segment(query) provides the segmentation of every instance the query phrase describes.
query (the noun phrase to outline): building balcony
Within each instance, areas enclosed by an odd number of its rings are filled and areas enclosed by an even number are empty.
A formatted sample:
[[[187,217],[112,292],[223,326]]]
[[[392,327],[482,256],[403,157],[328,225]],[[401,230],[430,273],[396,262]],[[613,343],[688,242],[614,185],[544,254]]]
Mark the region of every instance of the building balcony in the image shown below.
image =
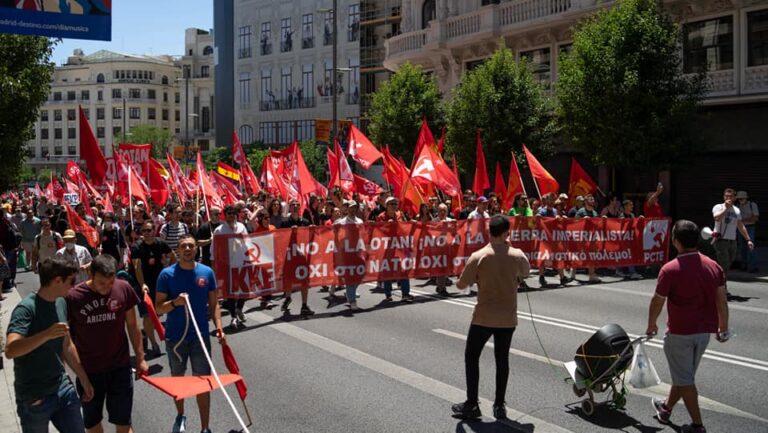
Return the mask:
[[[316,105],[316,97],[303,97],[301,98],[295,97],[288,99],[277,99],[264,101],[260,101],[259,106],[260,111],[269,111],[284,110],[297,109],[314,108]]]
[[[483,40],[496,41],[500,35],[513,32],[518,29],[555,21],[560,17],[565,21],[573,18],[564,15],[581,10],[591,10],[597,7],[594,0],[514,0],[498,4],[488,5],[468,13],[430,22],[429,28],[404,33],[388,39],[385,44],[387,50],[384,64],[389,69],[396,69],[397,65],[414,57],[413,55],[424,48],[449,48]]]

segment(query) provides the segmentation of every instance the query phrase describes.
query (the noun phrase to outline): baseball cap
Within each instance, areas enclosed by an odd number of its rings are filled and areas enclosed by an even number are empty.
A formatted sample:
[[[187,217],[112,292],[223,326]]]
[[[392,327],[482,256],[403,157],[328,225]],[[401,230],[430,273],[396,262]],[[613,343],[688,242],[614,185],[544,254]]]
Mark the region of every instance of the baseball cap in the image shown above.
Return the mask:
[[[397,204],[398,203],[398,199],[394,197],[388,197],[385,201],[385,205],[390,205],[388,204],[393,203]]]
[[[488,201],[488,199],[484,196],[479,196],[477,200],[478,203],[487,203]]]

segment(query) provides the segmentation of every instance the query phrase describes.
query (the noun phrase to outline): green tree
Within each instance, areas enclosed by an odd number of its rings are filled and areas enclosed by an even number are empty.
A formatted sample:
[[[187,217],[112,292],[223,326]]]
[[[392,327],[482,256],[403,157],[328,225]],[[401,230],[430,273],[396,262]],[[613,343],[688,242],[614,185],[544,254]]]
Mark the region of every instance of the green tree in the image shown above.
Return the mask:
[[[696,110],[706,90],[705,75],[685,76],[682,72],[679,46],[680,36],[676,24],[664,13],[656,0],[622,0],[609,9],[603,10],[581,24],[574,35],[572,52],[562,57],[557,85],[558,111],[565,137],[591,157],[595,164],[618,167],[664,168],[703,146],[693,128],[696,118]]]
[[[232,153],[230,149],[224,146],[218,146],[210,150],[208,154],[204,158],[204,165],[209,169],[216,169],[218,162],[222,162],[231,166],[235,166],[233,164]]]
[[[0,190],[5,190],[16,185],[26,154],[25,148],[27,141],[33,138],[33,124],[38,119],[40,106],[47,100],[50,89],[51,76],[54,70],[54,64],[51,60],[52,49],[56,42],[48,38],[5,34],[0,34]]]
[[[477,130],[481,130],[483,146],[488,170],[493,171],[498,160],[505,173],[510,165],[512,151],[520,155],[523,143],[537,154],[545,155],[551,153],[556,126],[553,104],[544,87],[535,80],[527,62],[516,62],[512,51],[507,48],[500,48],[483,64],[462,76],[461,84],[455,89],[453,96],[446,109],[446,118],[448,126],[446,137],[446,155],[456,154],[460,172],[472,175],[475,169]]]
[[[38,173],[36,180],[38,181],[41,186],[41,188],[44,188],[51,180],[51,174],[53,173],[51,169],[47,168],[42,168]]]
[[[368,132],[372,141],[382,146],[389,145],[392,152],[410,162],[412,158],[419,132],[423,119],[427,119],[434,133],[439,131],[443,124],[443,116],[441,98],[437,85],[431,77],[424,73],[421,66],[416,66],[406,63],[381,86],[373,96],[368,114],[370,121]]]
[[[20,170],[18,177],[18,182],[26,184],[28,182],[36,180],[37,177],[32,170],[29,165],[23,165]]]
[[[133,144],[151,144],[151,152],[152,158],[165,161],[166,155],[173,140],[172,134],[169,130],[151,125],[138,125],[130,128],[125,137],[125,142]],[[114,142],[123,142],[123,138],[122,134],[117,134],[114,138]]]

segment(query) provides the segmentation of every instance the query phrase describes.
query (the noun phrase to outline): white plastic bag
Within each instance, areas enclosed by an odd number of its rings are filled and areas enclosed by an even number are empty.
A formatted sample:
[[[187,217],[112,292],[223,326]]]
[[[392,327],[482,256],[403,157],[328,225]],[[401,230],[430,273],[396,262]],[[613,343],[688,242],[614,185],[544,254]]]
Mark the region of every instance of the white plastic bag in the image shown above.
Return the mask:
[[[632,386],[638,389],[642,389],[654,386],[660,384],[661,381],[650,359],[647,355],[643,344],[641,341],[635,349],[630,372],[630,377],[629,381]]]

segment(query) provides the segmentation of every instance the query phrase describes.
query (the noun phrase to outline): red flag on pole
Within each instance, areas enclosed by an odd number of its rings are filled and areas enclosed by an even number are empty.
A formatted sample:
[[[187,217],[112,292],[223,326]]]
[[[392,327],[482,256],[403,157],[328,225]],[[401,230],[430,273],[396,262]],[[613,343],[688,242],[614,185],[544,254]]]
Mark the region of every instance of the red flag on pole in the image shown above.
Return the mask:
[[[147,292],[144,292],[143,300],[152,323],[154,328],[158,335],[161,341],[165,341],[165,330],[161,322],[158,317],[153,301]]]
[[[141,180],[133,165],[128,164],[128,186],[130,195],[137,198],[141,200],[146,204],[148,203],[147,196],[147,192],[146,187]]]
[[[525,193],[524,187],[514,153],[513,152],[511,159],[507,188],[506,189],[506,194],[503,199],[503,205],[504,209],[509,209],[515,205],[513,202],[514,196],[518,193]]]
[[[487,171],[486,163],[482,147],[481,134],[478,128],[476,147],[476,160],[475,173],[473,183],[473,191],[479,196],[484,195],[486,189],[490,188],[490,184]]]
[[[170,194],[167,182],[165,178],[162,174],[166,171],[162,164],[154,159],[150,157],[149,179],[150,185],[150,194],[154,203],[163,206],[167,201]]]
[[[589,194],[595,194],[599,188],[597,184],[572,156],[569,184],[569,206],[573,206],[576,196],[583,196]]]
[[[442,156],[444,151],[445,133],[445,127],[443,127],[441,132],[441,136],[437,146],[437,150],[438,154]]]
[[[435,149],[431,146],[423,146],[411,172],[411,178],[421,178],[429,181],[446,194],[450,196],[456,196],[461,194],[461,188],[458,180],[452,171],[441,157],[437,155]]]
[[[559,185],[555,178],[544,168],[528,149],[524,144],[523,149],[525,153],[531,173],[537,186],[538,191],[540,196],[550,193],[554,193],[557,194],[559,190]]]
[[[105,181],[107,169],[107,162],[100,148],[82,108],[82,106],[79,106],[80,152],[80,158],[86,161],[86,165],[88,169],[92,182],[97,185],[102,185]]]
[[[503,174],[501,171],[501,166],[499,161],[496,161],[495,174],[494,191],[498,199],[503,203],[503,198],[507,196],[506,190],[506,186],[503,178]]]
[[[221,209],[223,208],[223,203],[218,193],[211,183],[206,173],[201,154],[198,149],[197,156],[197,164],[196,162],[198,185],[205,200],[206,206],[206,215],[210,218],[209,211],[210,213],[210,208],[208,199],[210,199],[210,204]]]
[[[59,202],[63,201],[63,198],[65,191],[55,175],[51,174],[52,193],[56,200]]]
[[[384,149],[383,155],[385,168],[384,173],[389,184],[392,185],[394,195],[400,199],[402,209],[409,211],[415,215],[418,211],[420,204],[425,201],[413,182],[410,181],[410,173],[406,166],[392,155],[388,149]]]
[[[76,232],[84,235],[89,245],[94,248],[97,248],[99,243],[99,235],[96,229],[92,227],[83,219],[79,216],[69,204],[65,202],[64,204],[70,228]]]
[[[349,143],[348,152],[349,156],[363,167],[367,169],[377,160],[382,157],[382,154],[364,134],[357,128],[353,125],[351,125],[349,134],[348,145]]]
[[[229,345],[224,343],[221,347],[225,365],[230,373],[240,375],[240,371],[239,366]],[[247,396],[247,386],[243,379],[238,380],[240,381],[235,382],[237,390],[241,400],[244,401]]]

